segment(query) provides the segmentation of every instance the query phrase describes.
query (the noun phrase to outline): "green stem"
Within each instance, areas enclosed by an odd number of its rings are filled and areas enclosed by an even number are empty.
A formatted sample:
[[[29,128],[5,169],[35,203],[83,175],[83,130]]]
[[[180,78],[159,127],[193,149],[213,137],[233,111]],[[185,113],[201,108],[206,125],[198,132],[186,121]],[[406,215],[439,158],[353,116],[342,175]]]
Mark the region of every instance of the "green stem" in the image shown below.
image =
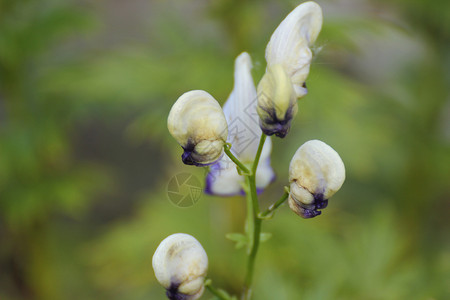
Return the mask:
[[[245,177],[246,181],[246,187],[244,190],[246,194],[247,215],[246,220],[246,226],[245,231],[248,237],[247,254],[248,255],[250,255],[254,242],[254,231],[255,223],[254,216],[253,199],[252,194],[250,190],[251,181],[250,177]]]
[[[274,203],[266,210],[259,215],[260,218],[264,218],[271,214],[288,199],[289,193],[288,189],[287,191],[286,189],[283,195],[279,200]]]
[[[248,258],[246,274],[242,298],[245,300],[251,299],[251,289],[254,271],[254,268],[256,257],[259,247],[261,231],[261,224],[262,220],[257,217],[260,211],[256,187],[256,172],[263,146],[266,139],[266,135],[262,133],[256,155],[252,167],[252,173],[246,176],[248,187],[247,193],[250,192],[247,196],[247,225],[250,241],[249,246],[250,250]]]
[[[267,136],[263,133],[261,135],[259,144],[258,148],[254,161],[252,168],[252,174],[256,174],[256,172],[259,161],[265,141]]]
[[[242,299],[247,300],[251,299],[251,288],[253,277],[256,257],[259,247],[260,240],[262,219],[257,217],[260,213],[259,204],[257,196],[256,183],[256,172],[266,138],[266,134],[262,134],[260,140],[251,171],[236,158],[230,151],[231,145],[227,143],[224,146],[224,151],[228,156],[238,167],[238,171],[240,169],[245,177],[247,186],[244,189],[247,195],[247,211],[246,230],[249,242],[248,245],[248,258],[246,274],[243,290]],[[213,294],[215,289],[208,285],[206,286]]]
[[[224,145],[224,151],[231,160],[246,174],[243,175],[247,175],[251,174],[247,167],[243,164],[231,153],[230,148],[231,148],[229,143],[228,145],[228,143]]]
[[[223,300],[228,300],[232,299],[224,291],[216,289],[216,288],[212,286],[211,280],[207,280],[205,283],[205,287],[214,295],[220,299]]]
[[[251,299],[251,288],[253,277],[255,261],[259,246],[260,240],[261,228],[261,224],[262,220],[257,217],[259,212],[259,205],[257,197],[256,187],[255,180],[255,175],[250,175],[252,176],[247,176],[247,181],[249,185],[250,189],[250,201],[248,201],[248,209],[251,213],[250,212],[251,217],[248,221],[248,225],[252,224],[253,225],[248,227],[251,228],[253,232],[249,231],[251,236],[250,251],[247,264],[247,271],[244,286],[243,295],[243,299],[246,300]]]

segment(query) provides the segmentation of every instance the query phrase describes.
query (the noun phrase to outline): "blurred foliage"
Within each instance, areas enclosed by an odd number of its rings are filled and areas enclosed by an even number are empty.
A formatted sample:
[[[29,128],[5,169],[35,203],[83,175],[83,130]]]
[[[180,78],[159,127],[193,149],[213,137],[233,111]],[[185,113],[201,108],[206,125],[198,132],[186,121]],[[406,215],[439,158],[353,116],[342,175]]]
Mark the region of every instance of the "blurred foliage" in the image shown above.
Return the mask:
[[[245,204],[239,197],[227,199],[203,196],[197,205],[184,209],[173,206],[166,197],[167,182],[178,172],[189,172],[202,179],[206,170],[181,165],[179,148],[166,131],[166,116],[175,99],[186,90],[205,89],[223,103],[232,89],[234,56],[245,50],[252,54],[256,82],[264,71],[264,46],[281,19],[298,3],[294,1],[150,1],[0,0],[0,299],[164,299],[164,290],[156,283],[151,267],[151,257],[161,239],[174,232],[190,232],[204,245],[210,260],[209,275],[216,285],[239,294],[245,257],[243,250],[236,250],[224,234],[241,231],[245,216]],[[287,139],[274,139],[273,163],[279,178],[261,197],[263,208],[278,198],[286,182],[289,160],[299,145],[311,138],[323,139],[341,154],[347,168],[347,181],[321,217],[303,221],[284,207],[263,228],[274,236],[262,245],[257,267],[255,299],[447,299],[450,295],[450,250],[448,209],[450,196],[450,17],[449,1],[367,1],[319,1],[324,10],[324,26],[315,50],[316,56],[308,81],[309,95],[300,101],[300,112]]]

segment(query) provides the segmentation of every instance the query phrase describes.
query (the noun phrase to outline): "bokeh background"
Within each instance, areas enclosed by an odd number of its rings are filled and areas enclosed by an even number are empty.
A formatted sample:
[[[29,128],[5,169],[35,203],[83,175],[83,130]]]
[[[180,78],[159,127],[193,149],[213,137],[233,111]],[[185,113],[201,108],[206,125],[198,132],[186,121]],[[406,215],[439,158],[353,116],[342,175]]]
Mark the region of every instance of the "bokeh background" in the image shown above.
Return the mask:
[[[167,184],[173,176],[186,171],[203,181],[205,169],[185,166],[180,161],[181,149],[167,132],[166,119],[171,105],[185,91],[204,88],[223,104],[233,87],[233,58],[247,50],[254,60],[254,79],[258,82],[265,70],[264,48],[275,28],[300,1],[219,0],[215,1],[159,0],[0,0],[0,299],[164,299],[164,290],[155,282],[150,259],[159,242],[168,235],[180,231],[194,235],[203,245],[211,259],[209,275],[216,285],[238,294],[244,275],[245,254],[224,237],[227,232],[242,232],[245,215],[245,201],[240,197],[224,198],[203,195],[196,205],[188,208],[175,207],[167,198]],[[316,56],[307,82],[310,93],[302,100],[291,132],[286,139],[274,139],[272,163],[279,177],[261,197],[262,208],[279,198],[286,183],[289,161],[296,149],[308,139],[322,139],[338,151],[346,164],[347,179],[322,216],[311,220],[300,219],[285,206],[279,209],[274,219],[264,223],[263,231],[273,233],[273,237],[262,245],[257,262],[254,299],[450,299],[450,215],[450,0],[341,0],[320,2],[324,12],[324,27],[315,48]],[[203,299],[213,298],[206,291]]]

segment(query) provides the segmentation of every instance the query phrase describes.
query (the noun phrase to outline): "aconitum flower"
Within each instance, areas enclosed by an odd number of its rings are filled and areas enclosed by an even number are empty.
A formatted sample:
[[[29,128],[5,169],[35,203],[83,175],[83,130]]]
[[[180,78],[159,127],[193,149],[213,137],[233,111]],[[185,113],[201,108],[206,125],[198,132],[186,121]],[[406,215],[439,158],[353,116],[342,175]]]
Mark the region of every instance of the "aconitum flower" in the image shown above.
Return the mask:
[[[256,110],[257,101],[256,98],[256,90],[251,73],[252,65],[250,55],[245,52],[237,57],[235,61],[234,86],[233,90],[228,99],[224,105],[223,109],[229,128],[229,133],[227,142],[232,144],[231,152],[244,164],[250,167],[255,157],[262,132],[259,126],[259,119]],[[238,174],[235,164],[225,154],[216,164],[212,165],[206,179],[206,193],[224,196],[229,196],[243,193],[242,186],[245,180],[243,176]],[[267,138],[263,147],[260,160],[256,173],[256,184],[258,191],[261,191],[274,180],[275,176],[270,164],[270,156],[272,145],[270,138]]]
[[[312,52],[310,48],[317,38],[321,30],[323,17],[321,8],[317,3],[311,1],[300,4],[281,22],[271,37],[266,49],[266,59],[268,68],[274,65],[281,64],[292,81],[298,98],[305,95],[307,91],[304,85],[306,79],[308,75],[312,58]]]
[[[292,119],[295,117],[298,109],[297,98],[290,79],[282,66],[280,64],[269,67],[258,85],[258,100],[257,111],[260,118],[260,126],[262,130],[266,135],[270,135],[274,134],[279,137],[284,137],[289,131]]]
[[[305,82],[309,72],[312,59],[312,52],[310,48],[317,38],[322,26],[322,10],[318,4],[310,1],[301,4],[294,9],[281,23],[274,32],[266,48],[266,58],[267,64],[266,73],[263,77],[258,87],[258,113],[261,119],[261,129],[268,135],[274,134],[279,137],[284,137],[290,129],[291,122],[297,112],[297,108],[295,99],[301,98],[307,94],[306,84]]]
[[[338,153],[328,145],[321,141],[317,140],[311,140],[300,146],[292,158],[289,169],[290,193],[288,202],[290,207],[295,213],[304,218],[312,218],[322,213],[319,210],[327,207],[329,198],[339,190],[345,179],[345,167]]]
[[[218,103],[211,95],[204,91],[199,90],[195,90],[186,93],[181,96],[172,107],[168,117],[168,128],[170,133],[174,137],[184,150],[182,156],[182,160],[185,164],[190,165],[202,166],[214,163],[223,155],[223,148],[224,144],[227,139],[228,131],[227,123],[222,109]]]
[[[178,233],[169,236],[160,243],[153,256],[152,263],[155,275],[158,281],[166,290],[167,297],[172,300],[194,300],[200,298],[204,290],[204,282],[208,266],[208,258],[206,253],[201,244],[195,238],[190,235],[182,233]]]

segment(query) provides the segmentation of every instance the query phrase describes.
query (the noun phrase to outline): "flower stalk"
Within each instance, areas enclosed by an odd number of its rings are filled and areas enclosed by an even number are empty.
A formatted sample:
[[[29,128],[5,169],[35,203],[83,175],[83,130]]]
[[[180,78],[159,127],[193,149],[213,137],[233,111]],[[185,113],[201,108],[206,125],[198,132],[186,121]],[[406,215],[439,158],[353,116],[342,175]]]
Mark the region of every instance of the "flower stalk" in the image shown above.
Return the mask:
[[[215,288],[212,284],[212,280],[210,279],[206,279],[204,285],[208,291],[219,299],[222,300],[235,300],[237,299],[233,296],[230,296],[223,290]]]
[[[244,174],[241,175],[249,175],[252,173],[248,169],[239,159],[234,156],[230,150],[231,148],[231,144],[227,143],[224,146],[224,151],[227,155],[237,166]]]
[[[270,219],[273,215],[274,211],[279,207],[288,199],[289,195],[290,192],[288,187],[285,187],[285,189],[284,193],[281,198],[270,206],[269,207],[268,209],[261,213],[260,213],[258,217],[261,219]]]
[[[246,274],[242,295],[242,299],[246,300],[251,299],[251,287],[253,278],[254,268],[257,253],[259,248],[261,231],[261,225],[262,221],[258,216],[260,213],[259,204],[257,196],[256,183],[256,172],[261,154],[266,138],[266,134],[261,134],[261,136],[256,155],[250,172],[245,173],[246,181],[247,186],[243,189],[247,194],[247,218],[246,222],[249,241],[248,246],[248,258]],[[249,171],[245,166],[241,167],[241,164],[238,159],[234,157],[225,145],[225,153],[234,161],[236,160],[239,167],[245,171]]]
[[[272,146],[271,135],[282,138],[287,135],[298,108],[297,100],[307,94],[306,82],[313,54],[311,48],[321,30],[322,22],[322,11],[319,5],[311,0],[299,5],[282,21],[273,34],[266,48],[267,71],[256,88],[251,72],[252,64],[250,55],[244,51],[235,59],[234,87],[223,107],[207,92],[196,90],[185,93],[174,103],[168,118],[168,130],[183,149],[182,161],[188,165],[209,166],[204,193],[222,196],[246,195],[246,211],[245,234],[233,233],[226,236],[237,243],[236,248],[247,245],[247,262],[241,300],[251,300],[255,265],[260,243],[270,234],[261,234],[263,220],[271,219],[275,211],[288,200],[289,207],[299,216],[306,219],[318,216],[327,207],[329,198],[339,190],[345,179],[345,167],[337,152],[322,141],[315,140],[309,141],[300,146],[291,161],[289,168],[289,187],[285,187],[283,195],[265,210],[260,210],[258,194],[276,179],[270,161]],[[210,279],[205,280],[207,268],[207,256],[200,244],[195,238],[185,234],[175,234],[165,239],[155,253],[153,263],[156,277],[165,288],[169,299],[195,300],[201,297],[205,288],[217,298],[223,300],[237,300],[237,296],[231,296],[224,290],[215,288]]]
[[[250,193],[249,201],[247,201],[248,218],[247,221],[248,227],[251,231],[249,229],[250,240],[249,247],[250,251],[249,251],[246,274],[242,298],[245,300],[251,299],[251,287],[253,278],[254,268],[256,257],[259,247],[261,231],[261,224],[262,220],[258,218],[259,210],[259,203],[257,197],[255,178],[255,174],[251,174],[253,175],[247,176],[247,182],[249,187]],[[255,161],[257,165],[257,161],[255,160]]]

